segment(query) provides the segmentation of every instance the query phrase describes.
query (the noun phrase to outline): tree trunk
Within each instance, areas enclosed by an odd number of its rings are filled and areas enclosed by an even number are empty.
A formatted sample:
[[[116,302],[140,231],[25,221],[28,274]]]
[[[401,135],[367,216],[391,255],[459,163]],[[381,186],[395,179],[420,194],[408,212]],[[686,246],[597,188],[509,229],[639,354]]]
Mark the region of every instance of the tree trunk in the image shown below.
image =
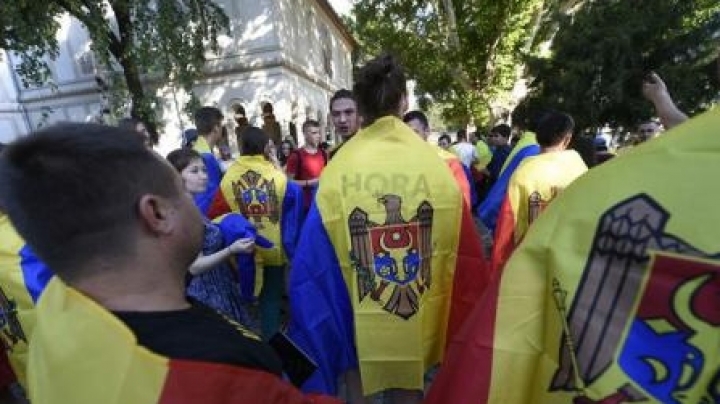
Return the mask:
[[[128,4],[123,1],[111,1],[110,3],[117,22],[118,31],[120,38],[115,37],[115,41],[111,40],[110,51],[123,69],[123,75],[129,93],[131,97],[131,109],[130,113],[131,117],[142,121],[150,133],[154,143],[157,143],[158,136],[156,123],[150,110],[151,106],[146,98],[141,78],[141,73],[138,69],[137,64],[131,55],[131,51],[133,40],[133,27]],[[110,36],[114,37],[111,31]]]

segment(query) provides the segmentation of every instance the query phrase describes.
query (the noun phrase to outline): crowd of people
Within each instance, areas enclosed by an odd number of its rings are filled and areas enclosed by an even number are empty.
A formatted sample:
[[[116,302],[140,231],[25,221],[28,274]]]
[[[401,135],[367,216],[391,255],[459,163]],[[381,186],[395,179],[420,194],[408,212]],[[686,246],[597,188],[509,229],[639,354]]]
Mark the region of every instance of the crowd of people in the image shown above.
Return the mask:
[[[686,209],[684,197],[698,190],[695,181],[677,182],[677,193],[664,186],[672,178],[706,178],[719,165],[713,156],[720,116],[716,109],[688,122],[656,74],[642,88],[664,127],[677,132],[660,135],[659,123],[641,122],[638,143],[617,158],[604,138],[590,139],[590,157],[582,150],[572,115],[550,109],[491,128],[486,136],[459,130],[454,143],[446,134],[430,145],[431,124],[421,111],[409,111],[405,71],[393,56],[381,55],[358,69],[352,90],[340,90],[330,99],[330,116],[340,143],[327,151],[322,145],[321,124],[311,119],[302,124],[303,145],[282,137],[270,107],[262,128],[249,126],[243,109],[233,111],[240,156],[223,165],[221,143],[228,135],[221,110],[204,106],[195,112],[195,129],[184,132],[183,146],[162,158],[152,150],[152,140],[142,122],[127,118],[116,127],[61,122],[7,145],[0,156],[0,301],[6,359],[0,377],[8,402],[57,403],[369,403],[380,399],[390,403],[528,403],[719,402],[717,347],[718,248],[713,232],[692,229],[718,216],[709,199],[694,198],[695,210]],[[626,178],[609,189],[601,180],[619,172]]]

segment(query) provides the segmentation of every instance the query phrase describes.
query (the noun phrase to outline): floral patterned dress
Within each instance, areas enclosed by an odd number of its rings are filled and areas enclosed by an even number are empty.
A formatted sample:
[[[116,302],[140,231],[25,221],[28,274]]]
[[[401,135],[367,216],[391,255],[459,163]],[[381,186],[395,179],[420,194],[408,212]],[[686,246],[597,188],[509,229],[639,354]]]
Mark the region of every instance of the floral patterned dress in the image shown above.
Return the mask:
[[[252,322],[241,304],[241,299],[239,285],[237,281],[237,275],[229,264],[223,263],[214,268],[192,277],[187,288],[187,295],[203,303],[242,325],[252,327]],[[224,246],[221,228],[206,220],[202,252],[205,256],[221,250]]]

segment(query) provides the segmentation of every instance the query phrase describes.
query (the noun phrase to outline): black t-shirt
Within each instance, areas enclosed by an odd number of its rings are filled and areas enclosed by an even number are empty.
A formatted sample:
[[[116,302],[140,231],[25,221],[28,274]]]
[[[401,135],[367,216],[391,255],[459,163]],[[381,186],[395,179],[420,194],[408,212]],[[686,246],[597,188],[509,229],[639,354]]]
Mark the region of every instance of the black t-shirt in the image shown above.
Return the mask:
[[[192,301],[189,309],[159,312],[115,312],[113,313],[133,331],[139,344],[158,354],[174,359],[192,360],[215,363],[219,363],[261,370],[278,375],[282,373],[282,363],[272,348],[247,330],[199,302]]]

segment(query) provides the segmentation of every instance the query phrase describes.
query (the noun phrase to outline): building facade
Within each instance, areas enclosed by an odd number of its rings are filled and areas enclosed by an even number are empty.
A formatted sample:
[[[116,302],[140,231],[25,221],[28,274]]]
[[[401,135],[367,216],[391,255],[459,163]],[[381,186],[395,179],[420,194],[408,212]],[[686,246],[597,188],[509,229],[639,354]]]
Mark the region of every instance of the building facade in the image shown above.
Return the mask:
[[[209,58],[204,77],[196,83],[195,93],[203,104],[216,106],[224,112],[229,133],[234,131],[233,111],[239,106],[243,107],[250,124],[262,126],[262,105],[270,103],[284,136],[290,135],[295,127],[302,143],[300,128],[305,119],[317,119],[329,134],[328,100],[337,89],[351,87],[352,77],[351,55],[356,43],[327,0],[216,0],[224,9],[230,20],[230,32],[218,38],[221,50]],[[87,33],[78,21],[66,15],[57,34],[61,54],[51,64],[53,85],[26,89],[14,70],[20,57],[5,51],[0,58],[0,142],[6,142],[44,125],[60,121],[89,121],[99,118],[106,102],[96,80],[96,75],[102,76],[94,62]],[[170,85],[156,91],[162,102],[162,123],[159,151],[166,152],[180,145],[182,131],[193,124],[181,110],[188,97]]]

